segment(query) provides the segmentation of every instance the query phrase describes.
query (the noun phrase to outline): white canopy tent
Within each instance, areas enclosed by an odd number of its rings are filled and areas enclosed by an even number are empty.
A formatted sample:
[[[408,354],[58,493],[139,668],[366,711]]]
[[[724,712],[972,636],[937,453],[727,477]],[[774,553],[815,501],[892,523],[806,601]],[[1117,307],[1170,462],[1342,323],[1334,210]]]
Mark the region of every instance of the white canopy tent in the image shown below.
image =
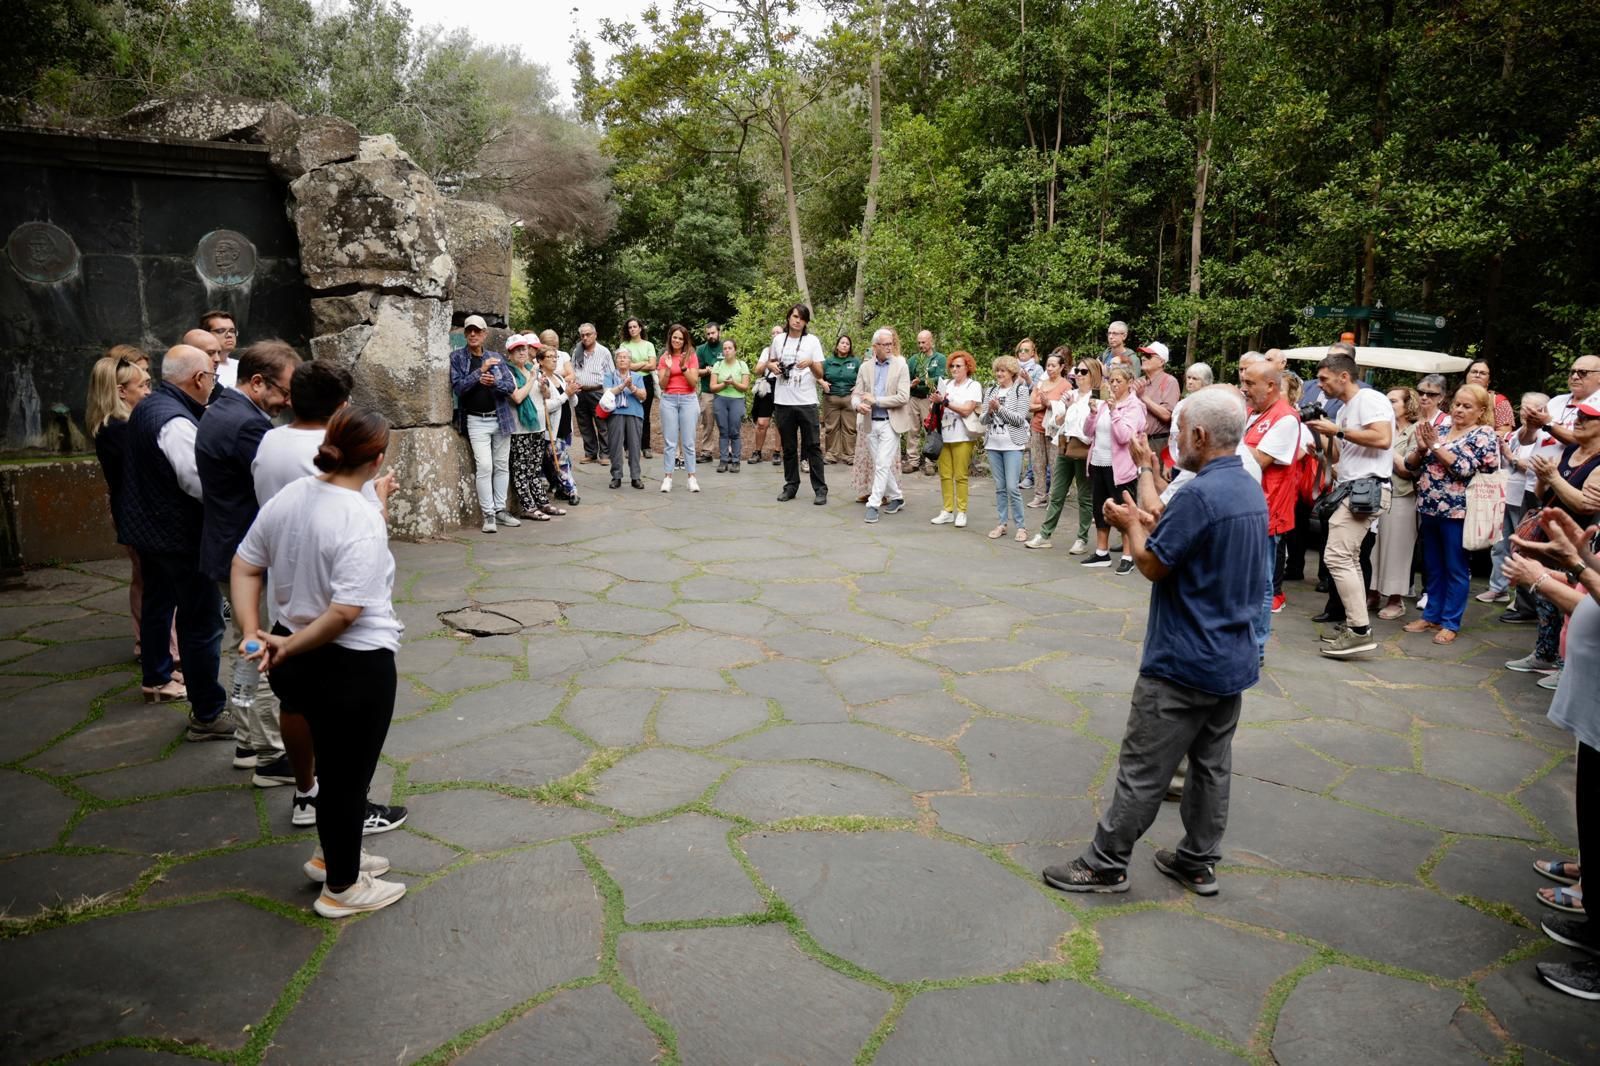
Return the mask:
[[[1407,349],[1357,346],[1356,351],[1356,363],[1362,367],[1389,369],[1418,374],[1440,373],[1444,374],[1464,372],[1471,364],[1471,359],[1437,352]],[[1328,353],[1328,346],[1287,349],[1284,354],[1288,360],[1320,362]]]

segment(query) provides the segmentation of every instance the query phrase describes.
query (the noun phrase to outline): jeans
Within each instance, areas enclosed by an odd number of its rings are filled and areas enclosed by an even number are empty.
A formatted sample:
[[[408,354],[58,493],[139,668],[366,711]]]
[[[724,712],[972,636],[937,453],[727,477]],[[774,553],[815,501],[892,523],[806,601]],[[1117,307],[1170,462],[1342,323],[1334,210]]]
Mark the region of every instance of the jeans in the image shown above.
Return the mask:
[[[659,396],[664,442],[664,476],[671,477],[674,472],[677,455],[682,449],[687,474],[693,476],[696,471],[696,459],[695,440],[699,411],[699,400],[695,393],[663,393]]]
[[[745,408],[743,395],[730,395],[714,397],[713,408],[719,432],[719,460],[737,464],[742,459],[742,424]]]
[[[808,465],[810,482],[815,493],[827,493],[823,454],[821,446],[817,406],[778,404],[773,411],[782,447],[785,492],[796,492],[799,486],[799,464],[803,458]]]
[[[1510,537],[1515,531],[1525,513],[1523,500],[1513,501],[1508,497],[1504,514],[1502,536],[1491,549],[1491,573],[1489,581],[1489,590],[1496,593],[1505,592],[1509,587],[1509,582],[1504,578],[1502,570],[1504,563],[1511,553]]]
[[[1086,864],[1103,873],[1125,872],[1135,843],[1153,824],[1178,766],[1187,754],[1189,765],[1179,810],[1185,833],[1176,850],[1179,866],[1190,869],[1213,865],[1220,859],[1220,844],[1226,826],[1230,793],[1231,747],[1242,704],[1241,695],[1216,696],[1166,680],[1140,675],[1133,690],[1128,728],[1121,744],[1113,797],[1096,830],[1092,844],[1083,857]]]
[[[1279,536],[1269,535],[1264,576],[1264,590],[1263,605],[1255,625],[1255,636],[1260,654],[1264,655],[1266,647],[1272,631],[1272,605],[1275,593],[1274,584],[1275,565],[1278,552]]]
[[[354,650],[330,643],[284,661],[268,677],[286,712],[303,714],[311,731],[318,781],[317,830],[327,869],[327,884],[332,887],[348,886],[357,880],[368,789],[392,719],[397,682],[394,653],[387,650]]]
[[[875,508],[881,506],[885,499],[901,499],[902,495],[898,480],[898,461],[899,435],[894,432],[888,419],[879,419],[870,421],[869,445],[874,465],[874,475],[867,506]]]
[[[1325,561],[1335,589],[1342,603],[1348,624],[1354,629],[1365,629],[1369,624],[1366,593],[1367,583],[1364,578],[1361,562],[1362,544],[1376,516],[1356,516],[1347,503],[1341,503],[1329,521]]]
[[[1062,515],[1069,490],[1076,484],[1078,517],[1077,538],[1087,541],[1091,535],[1091,527],[1093,522],[1092,497],[1088,474],[1087,459],[1077,459],[1058,455],[1055,461],[1050,488],[1050,502],[1040,531],[1047,540],[1052,536]]]
[[[945,442],[940,452],[936,464],[940,480],[943,510],[948,512],[966,513],[969,501],[969,475],[974,447],[973,440]]]
[[[476,491],[481,512],[486,516],[493,516],[505,509],[510,479],[510,453],[511,437],[500,432],[497,417],[468,414],[467,419],[468,438],[474,458]]]
[[[142,633],[161,634],[175,611],[178,640],[190,705],[195,719],[209,723],[223,711],[227,694],[219,680],[221,639],[223,635],[222,600],[217,583],[200,573],[197,555],[140,551],[140,563],[145,582],[141,624]],[[163,640],[142,641],[141,660],[145,685],[161,685],[168,679],[157,672],[164,661],[170,671],[171,660]]]
[[[1025,453],[1020,450],[1002,450],[987,448],[986,452],[996,491],[996,505],[999,524],[1006,525],[1010,515],[1017,529],[1026,527],[1019,484]]]
[[[623,475],[623,464],[626,457],[630,479],[641,480],[641,446],[643,426],[643,418],[613,414],[605,420],[610,458],[610,472],[612,480],[620,480]],[[693,469],[692,459],[688,464],[691,473]]]
[[[1423,553],[1428,604],[1423,613],[1423,619],[1452,631],[1459,631],[1470,587],[1469,556],[1463,545],[1463,519],[1453,519],[1424,514],[1420,516],[1419,532]]]
[[[247,711],[236,710],[236,746],[253,750],[263,766],[285,752],[281,733],[278,701],[269,686],[258,685],[252,705]],[[226,666],[231,687],[233,670],[239,644],[247,639],[258,639],[255,634],[243,634],[238,625],[239,611],[231,610],[233,622],[226,634],[230,642],[222,661]],[[268,584],[264,580],[257,606],[259,625],[268,626],[267,601]],[[231,582],[218,582],[219,593],[233,606]]]

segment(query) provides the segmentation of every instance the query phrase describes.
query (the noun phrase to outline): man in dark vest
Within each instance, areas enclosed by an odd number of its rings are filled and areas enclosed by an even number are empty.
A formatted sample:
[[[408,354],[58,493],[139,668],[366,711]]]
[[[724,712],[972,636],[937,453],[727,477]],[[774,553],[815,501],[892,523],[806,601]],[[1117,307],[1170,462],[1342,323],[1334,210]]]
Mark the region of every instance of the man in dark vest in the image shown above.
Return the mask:
[[[200,571],[231,601],[230,572],[234,553],[258,513],[252,467],[261,438],[272,426],[272,418],[288,406],[290,380],[301,359],[291,346],[275,339],[248,346],[239,357],[235,387],[218,390],[199,426],[195,442],[195,458],[202,489],[203,522],[200,543]],[[294,777],[280,731],[278,703],[269,686],[259,684],[248,711],[233,710],[238,720],[233,766],[254,771],[253,783],[261,788],[293,783]],[[231,676],[234,655],[245,637],[234,623],[229,646],[232,652],[223,658]],[[257,616],[264,618],[265,584],[261,603]]]
[[[193,741],[232,740],[236,723],[224,704],[226,697],[218,678],[222,628],[220,595],[215,583],[200,572],[199,557],[203,521],[202,490],[194,454],[196,436],[215,377],[211,358],[199,348],[181,344],[168,350],[160,366],[161,381],[130,416],[124,460],[124,534],[139,556],[145,583],[141,620],[144,632],[160,632],[175,609],[178,638],[191,708],[186,739]],[[152,685],[160,641],[144,641],[142,659],[145,686]]]

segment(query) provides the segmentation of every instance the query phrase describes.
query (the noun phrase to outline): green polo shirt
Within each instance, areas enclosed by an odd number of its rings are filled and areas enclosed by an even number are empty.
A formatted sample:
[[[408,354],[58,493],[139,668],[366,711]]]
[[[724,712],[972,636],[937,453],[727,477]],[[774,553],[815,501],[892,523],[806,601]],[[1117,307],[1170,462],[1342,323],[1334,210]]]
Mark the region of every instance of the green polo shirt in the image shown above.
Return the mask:
[[[925,357],[919,352],[908,360],[908,366],[913,383],[911,389],[912,395],[922,399],[929,396],[940,379],[947,376],[947,358],[945,354],[934,351]]]
[[[855,385],[861,361],[854,356],[842,357],[830,355],[824,359],[824,380],[829,385],[828,396],[846,396],[851,392]]]
[[[709,342],[703,343],[696,348],[696,352],[700,367],[704,371],[722,360],[722,339],[714,343]],[[698,393],[710,393],[710,373],[702,373],[696,388]]]

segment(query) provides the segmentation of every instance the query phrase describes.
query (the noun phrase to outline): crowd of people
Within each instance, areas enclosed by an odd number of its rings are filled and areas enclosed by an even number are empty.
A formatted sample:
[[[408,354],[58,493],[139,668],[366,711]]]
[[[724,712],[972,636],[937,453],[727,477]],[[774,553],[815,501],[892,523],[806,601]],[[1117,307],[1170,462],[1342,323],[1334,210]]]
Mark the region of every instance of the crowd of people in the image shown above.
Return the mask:
[[[1550,717],[1578,735],[1580,846],[1600,832],[1600,719],[1594,700],[1594,521],[1600,514],[1600,356],[1577,359],[1564,395],[1524,394],[1517,405],[1492,390],[1490,364],[1475,360],[1456,389],[1440,374],[1380,392],[1366,381],[1350,342],[1333,343],[1308,381],[1291,372],[1281,352],[1245,353],[1234,386],[1196,362],[1176,378],[1160,341],[1129,348],[1127,325],[1112,323],[1103,352],[1076,354],[1063,344],[1041,359],[1031,337],[992,361],[987,385],[970,351],[940,352],[927,329],[907,356],[894,328],[877,328],[863,356],[844,334],[825,352],[804,305],[793,306],[751,366],[713,323],[697,345],[687,326],[670,324],[658,350],[637,318],[612,350],[586,322],[569,352],[554,331],[511,333],[500,352],[487,350],[488,323],[469,315],[448,366],[460,429],[471,449],[482,532],[563,517],[580,500],[575,466],[608,465],[610,489],[643,489],[656,411],[663,441],[659,490],[699,492],[699,458],[730,474],[748,463],[782,465],[781,502],[796,499],[805,472],[817,506],[828,504],[827,466],[851,464],[851,489],[869,525],[905,509],[904,475],[938,475],[940,506],[930,522],[964,529],[979,455],[995,487],[995,522],[987,537],[1047,550],[1072,496],[1081,565],[1152,579],[1150,632],[1113,803],[1089,852],[1044,876],[1065,891],[1123,891],[1128,854],[1183,762],[1185,841],[1156,864],[1195,891],[1210,895],[1227,803],[1228,752],[1242,694],[1265,661],[1274,617],[1316,553],[1323,655],[1340,660],[1377,650],[1375,625],[1420,612],[1400,628],[1444,646],[1456,641],[1470,597],[1472,552],[1489,548],[1492,574],[1478,601],[1507,604],[1500,624],[1536,626],[1531,652],[1505,664],[1555,693]],[[236,353],[238,331],[226,312],[210,312],[164,356],[156,384],[139,349],[115,347],[94,367],[87,417],[107,479],[116,528],[133,564],[130,603],[145,700],[189,702],[188,740],[234,740],[234,762],[262,788],[294,784],[293,819],[320,834],[305,872],[326,886],[315,907],[330,917],[384,907],[405,892],[359,841],[400,824],[406,812],[365,798],[391,713],[400,627],[389,600],[393,577],[384,516],[394,477],[380,474],[389,429],[378,414],[348,408],[350,374],[265,340]],[[1553,858],[1537,865],[1556,884],[1540,902],[1582,916],[1581,865]],[[349,713],[329,717],[312,694],[332,691]],[[1600,946],[1580,922],[1550,935]],[[743,445],[745,419],[754,423],[753,459]],[[1562,981],[1600,980],[1568,967]],[[1044,511],[1030,536],[1027,511]]]

